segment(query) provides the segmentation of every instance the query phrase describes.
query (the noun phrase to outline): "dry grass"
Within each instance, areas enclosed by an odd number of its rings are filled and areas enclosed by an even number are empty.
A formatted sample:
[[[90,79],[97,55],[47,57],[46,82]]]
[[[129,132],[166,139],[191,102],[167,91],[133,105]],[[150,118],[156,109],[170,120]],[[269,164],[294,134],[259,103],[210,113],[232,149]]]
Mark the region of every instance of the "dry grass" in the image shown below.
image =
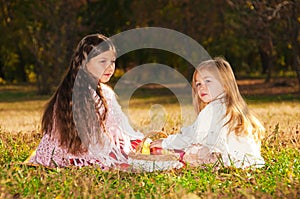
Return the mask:
[[[278,79],[266,84],[261,78],[255,80],[238,80],[238,84],[242,94],[246,96],[250,96],[248,102],[250,107],[264,123],[268,131],[278,123],[280,128],[284,131],[291,131],[299,125],[300,111],[299,100],[300,102],[300,95],[295,93],[297,92],[296,79]],[[164,128],[169,131],[175,131],[183,125],[187,125],[193,122],[196,116],[194,112],[191,104],[180,105],[175,97],[165,90],[158,91],[166,96],[160,96],[160,94],[151,90],[150,92],[154,93],[154,97],[141,98],[133,96],[129,108],[124,110],[128,115],[130,120],[135,128],[142,131],[147,131]],[[44,106],[49,98],[49,96],[40,97],[33,94],[35,87],[21,86],[1,86],[2,97],[0,94],[0,127],[7,132],[30,132],[39,130],[41,117]],[[281,100],[279,97],[293,95],[288,99],[292,98],[294,100],[285,101],[285,99]],[[260,100],[262,96],[268,96],[267,99]],[[261,103],[261,101],[271,101],[267,103]],[[256,100],[250,100],[254,98]]]
[[[1,102],[0,105],[0,127],[4,130],[8,132],[12,132],[14,133],[22,131],[25,132],[30,132],[35,131],[39,129],[42,111],[45,101],[43,100],[38,100],[36,101],[13,102]]]

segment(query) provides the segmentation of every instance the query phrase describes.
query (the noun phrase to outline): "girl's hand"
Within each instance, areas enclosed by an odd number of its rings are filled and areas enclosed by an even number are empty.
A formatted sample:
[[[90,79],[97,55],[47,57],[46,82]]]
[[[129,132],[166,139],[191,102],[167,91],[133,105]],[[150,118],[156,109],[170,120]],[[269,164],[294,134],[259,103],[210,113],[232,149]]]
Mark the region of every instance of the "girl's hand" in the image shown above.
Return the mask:
[[[159,139],[154,141],[150,144],[150,149],[155,147],[158,148],[162,148],[162,143],[163,139]]]

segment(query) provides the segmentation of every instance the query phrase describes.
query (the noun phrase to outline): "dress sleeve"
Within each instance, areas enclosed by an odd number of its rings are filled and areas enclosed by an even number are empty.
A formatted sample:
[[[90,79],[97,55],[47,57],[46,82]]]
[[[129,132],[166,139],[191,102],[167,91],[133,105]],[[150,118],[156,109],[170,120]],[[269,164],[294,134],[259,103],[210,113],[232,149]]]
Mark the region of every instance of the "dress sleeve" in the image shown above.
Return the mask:
[[[170,135],[165,139],[163,140],[162,144],[162,148],[167,149],[183,149],[191,145],[193,138],[194,131],[193,130],[193,125],[185,128],[183,132],[182,130],[180,133],[172,135]]]
[[[191,125],[186,127],[182,127],[181,132],[177,134],[171,135],[170,135],[165,139],[164,139],[162,143],[162,147],[166,149],[183,149],[188,147],[192,145],[193,144],[202,144],[207,136],[208,133],[211,127],[213,116],[211,107],[208,106],[200,112],[195,122]]]

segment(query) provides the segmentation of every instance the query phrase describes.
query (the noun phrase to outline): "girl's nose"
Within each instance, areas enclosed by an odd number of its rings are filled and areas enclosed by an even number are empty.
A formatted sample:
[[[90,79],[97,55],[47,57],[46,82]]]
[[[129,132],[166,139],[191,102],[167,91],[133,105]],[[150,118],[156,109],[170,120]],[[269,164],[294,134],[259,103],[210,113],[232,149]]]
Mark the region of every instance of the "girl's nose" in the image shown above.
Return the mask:
[[[113,69],[115,68],[115,64],[116,63],[112,62],[107,66],[107,70],[108,68]]]
[[[206,89],[206,85],[203,83],[201,84],[199,89],[202,90]]]

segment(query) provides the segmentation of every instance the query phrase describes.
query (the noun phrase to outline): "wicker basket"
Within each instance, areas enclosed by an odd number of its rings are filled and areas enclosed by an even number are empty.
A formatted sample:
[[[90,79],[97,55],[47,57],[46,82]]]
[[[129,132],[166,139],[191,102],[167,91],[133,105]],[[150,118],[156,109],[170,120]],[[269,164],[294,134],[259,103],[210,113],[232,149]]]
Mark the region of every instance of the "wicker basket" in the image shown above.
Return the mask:
[[[174,152],[169,150],[164,150],[163,154],[156,155],[150,154],[143,154],[142,151],[144,145],[146,141],[150,140],[154,141],[162,138],[166,138],[167,136],[168,135],[164,132],[160,131],[153,131],[149,133],[148,133],[139,145],[137,146],[136,151],[135,153],[130,153],[129,156],[132,159],[138,160],[155,161],[175,161],[180,159],[180,154]]]
[[[156,161],[175,161],[180,159],[180,155],[175,153],[171,154],[157,155],[151,155],[135,153],[130,153],[129,156],[131,159],[139,160]]]

